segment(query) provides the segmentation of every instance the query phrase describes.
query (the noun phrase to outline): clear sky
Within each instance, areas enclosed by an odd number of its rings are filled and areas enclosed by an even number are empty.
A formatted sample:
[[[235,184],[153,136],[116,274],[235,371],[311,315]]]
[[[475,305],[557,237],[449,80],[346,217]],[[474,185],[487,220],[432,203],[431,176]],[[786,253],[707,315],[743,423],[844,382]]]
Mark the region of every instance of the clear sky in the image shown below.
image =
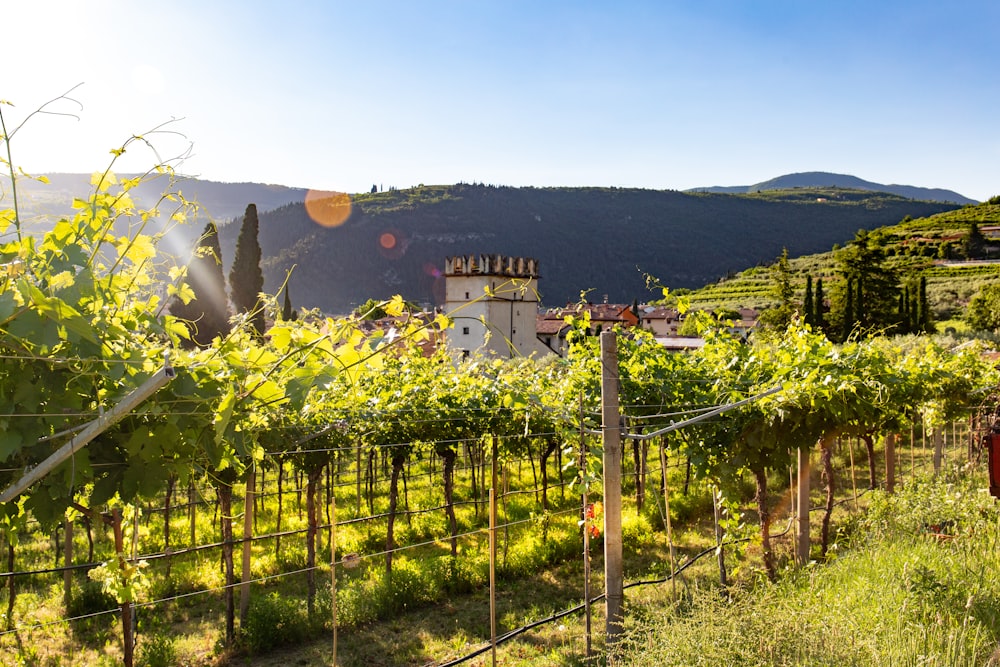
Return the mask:
[[[35,108],[80,84],[50,109],[78,117],[35,116],[12,138],[13,162],[30,172],[90,172],[107,167],[110,149],[169,120],[170,134],[148,135],[164,160],[192,148],[180,172],[218,181],[249,181],[352,192],[382,187],[464,182],[545,186],[607,186],[679,189],[711,185],[747,185],[794,171],[833,171],[877,182],[948,188],[979,201],[1000,193],[1000,3],[995,0],[662,0],[426,0],[232,1],[222,0],[4,0],[0,21],[5,55],[0,75],[0,98],[15,104],[2,110],[9,132]],[[115,169],[122,172],[147,168],[156,157],[136,146]]]

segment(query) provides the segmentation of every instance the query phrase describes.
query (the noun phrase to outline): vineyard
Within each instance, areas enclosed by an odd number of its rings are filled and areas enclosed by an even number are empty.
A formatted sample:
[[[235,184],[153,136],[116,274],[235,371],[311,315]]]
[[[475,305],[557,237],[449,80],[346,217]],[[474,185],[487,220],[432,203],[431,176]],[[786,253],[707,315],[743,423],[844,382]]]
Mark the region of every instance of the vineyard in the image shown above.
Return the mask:
[[[117,180],[110,170],[95,176],[92,191],[76,201],[76,213],[39,238],[28,234],[12,197],[0,212],[0,485],[5,562],[1,651],[6,664],[204,664],[328,636],[333,642],[371,623],[527,578],[570,561],[582,561],[576,618],[600,611],[603,590],[590,591],[589,553],[624,551],[625,568],[666,534],[675,569],[670,517],[708,518],[721,542],[731,538],[752,546],[749,570],[773,580],[790,559],[803,563],[826,556],[836,491],[844,492],[848,460],[853,486],[892,486],[906,462],[896,435],[927,428],[928,456],[938,470],[948,429],[955,443],[976,440],[969,416],[997,388],[996,372],[975,343],[956,345],[924,338],[858,339],[839,346],[797,322],[780,335],[735,339],[722,329],[705,331],[706,346],[687,356],[666,352],[640,330],[588,336],[586,321],[576,322],[567,359],[454,359],[444,346],[429,355],[422,344],[452,326],[447,314],[376,334],[364,333],[359,320],[311,314],[285,321],[273,296],[263,301],[269,329],[257,336],[248,314],[235,318],[231,332],[198,349],[185,344],[189,328],[165,311],[168,298],[189,298],[183,269],[163,265],[145,228],[156,214],[182,225],[194,205],[168,189],[155,211],[136,210],[128,194],[142,178]],[[444,664],[470,656],[500,634],[558,614],[542,590],[529,611],[497,615],[495,594],[481,619],[463,619],[448,655],[428,655],[400,640],[387,655],[360,655],[355,664]],[[774,547],[772,522],[793,485],[799,486],[794,554]],[[594,626],[593,654],[612,653],[622,593],[607,580],[608,630]],[[815,450],[827,488],[819,531],[810,532],[810,451]],[[839,441],[863,443],[870,480],[859,483]],[[875,473],[876,447],[900,472]],[[669,506],[680,489],[709,503]],[[382,304],[389,314],[403,315],[403,300]],[[608,469],[611,454],[621,459],[620,476]]]

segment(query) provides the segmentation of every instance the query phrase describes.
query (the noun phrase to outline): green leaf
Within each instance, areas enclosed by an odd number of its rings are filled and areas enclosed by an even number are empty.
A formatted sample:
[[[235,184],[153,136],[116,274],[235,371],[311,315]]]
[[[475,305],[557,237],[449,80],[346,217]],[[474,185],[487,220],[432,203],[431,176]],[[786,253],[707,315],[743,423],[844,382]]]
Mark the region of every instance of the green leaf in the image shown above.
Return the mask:
[[[20,449],[23,443],[22,435],[18,432],[5,429],[0,432],[0,461],[6,461],[9,457]]]

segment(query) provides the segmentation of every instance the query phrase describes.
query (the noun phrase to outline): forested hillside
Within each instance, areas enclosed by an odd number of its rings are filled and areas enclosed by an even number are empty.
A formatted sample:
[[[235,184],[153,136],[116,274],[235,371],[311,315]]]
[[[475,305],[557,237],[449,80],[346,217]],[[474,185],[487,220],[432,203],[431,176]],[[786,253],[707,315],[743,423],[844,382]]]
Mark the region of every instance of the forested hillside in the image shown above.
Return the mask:
[[[786,246],[792,256],[823,251],[852,237],[859,228],[874,228],[955,208],[952,204],[917,201],[886,194],[835,189],[779,191],[745,195],[730,195],[610,188],[517,188],[461,184],[446,186],[428,186],[353,196],[350,217],[339,227],[323,227],[310,219],[303,204],[291,204],[260,215],[260,242],[264,258],[265,290],[275,292],[291,270],[291,296],[296,305],[341,313],[370,298],[385,298],[400,292],[406,299],[429,304],[442,302],[444,257],[482,252],[539,258],[542,276],[539,287],[544,305],[555,306],[578,300],[583,290],[591,301],[631,302],[656,296],[647,289],[646,273],[671,287],[699,287],[745,268],[772,261]],[[220,229],[224,261],[230,262],[239,224],[223,224]]]
[[[888,266],[897,271],[903,284],[915,284],[922,278],[926,280],[928,300],[937,320],[960,317],[969,300],[984,285],[1000,282],[1000,242],[1000,198],[995,197],[987,202],[897,223],[877,230],[884,243]],[[771,268],[767,266],[754,266],[735,275],[722,278],[695,291],[689,297],[695,307],[708,309],[765,308],[775,303]],[[828,248],[823,252],[790,258],[792,285],[801,300],[807,276],[824,281],[828,296],[840,287],[840,278],[834,250]],[[984,246],[970,262],[964,247],[972,223],[984,231]]]

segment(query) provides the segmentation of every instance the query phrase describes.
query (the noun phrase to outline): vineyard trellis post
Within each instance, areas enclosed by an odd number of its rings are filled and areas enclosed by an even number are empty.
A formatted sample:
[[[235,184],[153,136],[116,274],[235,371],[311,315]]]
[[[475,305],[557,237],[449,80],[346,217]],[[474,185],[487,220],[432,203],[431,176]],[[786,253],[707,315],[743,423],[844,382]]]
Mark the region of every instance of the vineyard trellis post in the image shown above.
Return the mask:
[[[810,507],[810,447],[800,447],[797,452],[798,472],[797,516],[796,549],[796,560],[798,564],[803,565],[808,564],[810,551],[810,523],[809,519]]]
[[[603,331],[601,335],[601,377],[604,492],[605,526],[605,583],[607,612],[606,617],[606,643],[609,657],[613,652],[623,628],[623,595],[622,538],[621,460],[622,456],[621,432],[622,428],[619,406],[619,374],[616,335],[614,331]]]
[[[716,542],[717,557],[720,579],[720,585],[724,588],[728,587],[727,575],[723,545],[723,533],[720,521],[721,516],[720,507],[720,491],[718,487],[714,486],[712,488],[713,501],[714,523]],[[676,586],[673,593],[674,598],[676,601]],[[672,556],[671,572],[674,568]]]
[[[66,568],[63,573],[64,593],[64,605],[68,609],[72,600],[72,587],[73,543],[74,533],[73,520],[70,509],[65,519],[65,529],[63,550],[64,552],[64,565]]]
[[[126,667],[133,667],[134,649],[133,642],[131,602],[123,599],[120,604],[123,635],[123,662]],[[116,557],[119,569],[124,572],[126,568],[123,539],[121,509],[115,507],[112,516]]]
[[[885,436],[885,453],[886,475],[886,492],[890,494],[894,493],[895,483],[896,455],[895,440],[896,440],[895,433],[887,433]]]
[[[329,539],[330,545],[331,600],[332,644],[332,660],[331,664],[335,666],[337,663],[337,596],[336,573],[336,525],[337,521],[336,512],[336,490],[330,495],[330,516],[331,514]]]
[[[587,465],[587,449],[584,422],[583,395],[581,391],[579,402],[580,436],[579,468],[582,479],[582,507],[581,516],[583,521],[584,569],[584,593],[586,658],[592,658],[592,638],[590,592],[590,530],[586,523],[587,518],[588,500],[589,473]]]
[[[933,461],[934,475],[936,476],[940,473],[943,459],[943,441],[942,426],[932,426],[931,436],[933,444]]]
[[[245,629],[247,620],[250,598],[251,562],[251,553],[254,511],[254,495],[256,475],[255,470],[251,468],[246,481],[246,489],[244,497],[244,512],[242,558],[242,573],[240,599],[240,627]]]

